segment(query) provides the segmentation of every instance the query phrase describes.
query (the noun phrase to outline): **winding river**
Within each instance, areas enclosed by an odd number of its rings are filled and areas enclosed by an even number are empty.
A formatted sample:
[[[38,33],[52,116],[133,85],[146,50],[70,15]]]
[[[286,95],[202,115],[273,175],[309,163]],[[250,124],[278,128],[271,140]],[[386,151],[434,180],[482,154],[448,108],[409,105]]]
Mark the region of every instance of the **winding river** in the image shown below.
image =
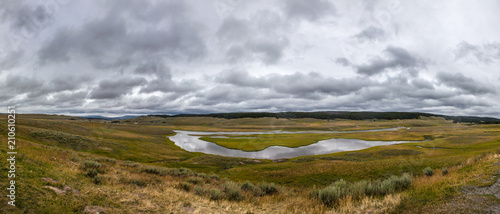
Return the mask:
[[[365,132],[388,131],[395,131],[401,128],[390,128],[386,129],[365,130],[357,131],[295,131],[297,132],[283,131],[255,132],[212,132],[190,131],[175,130],[176,135],[168,137],[170,140],[183,149],[192,152],[200,152],[204,153],[224,156],[260,159],[273,159],[290,158],[302,156],[326,154],[347,151],[359,150],[375,146],[396,144],[412,142],[420,142],[418,141],[368,141],[357,139],[349,139],[335,138],[324,140],[308,145],[294,148],[279,146],[272,146],[260,151],[253,151],[249,152],[235,149],[229,149],[218,145],[214,143],[201,140],[199,138],[205,135],[242,135],[265,134],[288,134],[311,133],[348,133]]]

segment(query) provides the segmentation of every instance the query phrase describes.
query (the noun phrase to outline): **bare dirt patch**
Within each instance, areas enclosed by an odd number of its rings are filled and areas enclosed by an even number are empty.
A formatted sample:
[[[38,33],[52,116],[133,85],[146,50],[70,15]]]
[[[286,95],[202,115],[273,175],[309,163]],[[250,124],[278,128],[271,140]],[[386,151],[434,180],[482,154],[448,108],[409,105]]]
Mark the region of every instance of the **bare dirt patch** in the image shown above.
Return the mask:
[[[78,195],[79,193],[79,191],[78,190],[68,186],[64,186],[63,189],[57,188],[59,187],[48,186],[44,186],[44,188],[47,188],[53,190],[56,194],[60,195],[64,195],[69,192],[70,192],[75,195]]]

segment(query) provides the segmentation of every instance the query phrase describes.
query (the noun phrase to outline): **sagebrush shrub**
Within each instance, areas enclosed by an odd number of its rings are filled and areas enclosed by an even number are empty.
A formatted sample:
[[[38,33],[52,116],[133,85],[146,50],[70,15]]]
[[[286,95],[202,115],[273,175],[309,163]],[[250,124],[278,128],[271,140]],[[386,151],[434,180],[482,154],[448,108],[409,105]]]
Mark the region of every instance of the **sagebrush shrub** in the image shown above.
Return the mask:
[[[222,198],[222,194],[220,190],[216,188],[212,188],[214,189],[210,189],[209,193],[211,201],[212,200],[220,200]]]
[[[194,189],[195,194],[198,195],[204,195],[205,191],[205,189],[199,186],[195,186]]]
[[[213,174],[209,176],[209,178],[215,180],[219,181],[220,179],[218,175],[214,174]]]
[[[235,200],[238,201],[243,199],[244,197],[241,192],[241,187],[236,183],[231,181],[223,184],[223,190],[225,193],[226,194],[226,198],[231,201],[231,200]]]
[[[443,167],[442,170],[442,174],[443,176],[448,174],[448,171],[447,167]]]
[[[259,185],[259,187],[265,196],[266,195],[271,195],[279,193],[279,190],[277,186],[273,183],[268,183],[264,182]]]
[[[341,193],[339,189],[335,186],[331,185],[319,191],[318,197],[323,203],[329,206],[330,206],[336,203],[340,200],[341,196]]]
[[[188,182],[193,184],[197,184],[202,183],[203,179],[198,177],[192,177],[188,179]]]
[[[426,167],[423,171],[424,174],[428,176],[432,176],[434,174],[433,170],[429,167]]]
[[[248,181],[244,181],[246,182],[242,183],[241,188],[242,190],[253,191],[255,190],[255,185]]]
[[[96,169],[90,168],[92,169],[87,169],[87,176],[92,177],[90,178],[95,178],[93,177],[97,176],[98,173]]]
[[[179,184],[179,188],[183,190],[188,192],[192,189],[192,185],[190,183],[184,182],[180,182]]]
[[[101,176],[97,176],[93,177],[93,180],[94,184],[99,184],[103,181],[102,180]]]

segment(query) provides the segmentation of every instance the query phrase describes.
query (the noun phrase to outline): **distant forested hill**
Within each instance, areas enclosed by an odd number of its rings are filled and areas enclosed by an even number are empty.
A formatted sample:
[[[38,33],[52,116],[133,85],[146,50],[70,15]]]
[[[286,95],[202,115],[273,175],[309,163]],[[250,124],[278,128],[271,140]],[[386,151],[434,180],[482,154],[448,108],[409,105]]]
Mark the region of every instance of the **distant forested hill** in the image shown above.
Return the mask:
[[[378,119],[384,119],[388,120],[399,119],[417,119],[421,117],[442,117],[448,120],[452,120],[455,122],[480,123],[487,124],[493,123],[500,124],[500,119],[489,117],[459,116],[452,116],[413,112],[354,112],[332,111],[324,111],[320,112],[281,112],[277,113],[265,112],[247,112],[225,113],[197,114],[160,115],[149,115],[147,116],[165,117],[163,118],[174,117],[209,117],[230,119],[245,118],[259,118],[264,117],[287,118],[305,118],[328,119],[348,119],[355,120]]]

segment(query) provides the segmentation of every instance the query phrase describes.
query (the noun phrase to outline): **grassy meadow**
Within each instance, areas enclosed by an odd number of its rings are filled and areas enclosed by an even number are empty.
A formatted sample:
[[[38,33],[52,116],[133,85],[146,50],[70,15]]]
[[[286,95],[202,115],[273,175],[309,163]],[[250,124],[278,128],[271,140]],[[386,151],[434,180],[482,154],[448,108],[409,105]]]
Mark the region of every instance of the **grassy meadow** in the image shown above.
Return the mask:
[[[241,213],[437,213],[481,213],[498,208],[499,199],[486,191],[500,176],[500,125],[457,124],[440,118],[425,118],[410,120],[336,120],[260,118],[224,119],[204,117],[198,118],[173,118],[143,117],[118,121],[92,120],[66,116],[21,114],[16,117],[17,158],[16,162],[17,178],[16,208],[0,206],[0,213]],[[180,148],[168,139],[177,130],[216,131],[260,131],[283,130],[290,131],[313,130],[337,131],[391,128],[400,126],[409,128],[396,131],[348,133],[254,135],[240,135],[227,138],[215,138],[208,136],[201,138],[226,147],[248,151],[258,151],[274,145],[293,147],[306,145],[330,138],[354,138],[366,140],[416,141],[427,140],[422,142],[374,147],[364,150],[278,160],[266,160],[228,157],[188,152]],[[0,115],[0,140],[2,144],[0,155],[3,160],[7,159],[7,121],[5,115]],[[423,173],[426,167],[432,168],[432,177]],[[411,182],[407,183],[397,180],[409,175]],[[478,188],[486,194],[467,194]],[[7,188],[7,182],[1,182],[2,188]],[[2,197],[1,202],[6,204],[8,198]],[[2,166],[5,177],[8,169]]]

